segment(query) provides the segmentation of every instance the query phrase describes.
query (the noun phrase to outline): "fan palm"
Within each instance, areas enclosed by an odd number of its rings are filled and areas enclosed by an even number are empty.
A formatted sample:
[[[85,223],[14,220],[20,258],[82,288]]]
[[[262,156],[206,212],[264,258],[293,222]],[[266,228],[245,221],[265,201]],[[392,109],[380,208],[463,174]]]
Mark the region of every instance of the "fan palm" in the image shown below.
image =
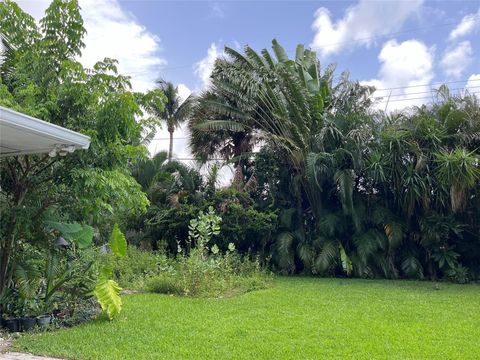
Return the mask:
[[[224,119],[205,121],[204,126],[224,130],[228,128],[255,131],[263,139],[285,156],[291,170],[290,175],[291,191],[295,199],[293,203],[296,227],[290,235],[280,235],[277,253],[296,253],[304,265],[311,265],[323,242],[316,237],[322,232],[321,219],[325,209],[336,211],[341,208],[346,217],[355,217],[353,193],[365,154],[364,148],[371,136],[370,126],[365,115],[370,103],[368,96],[372,89],[348,81],[348,74],[343,74],[336,86],[332,85],[333,67],[328,67],[322,75],[315,53],[298,45],[295,60],[290,60],[281,46],[274,40],[272,44],[274,57],[266,49],[259,54],[247,46],[244,55],[228,47],[224,50],[232,60],[227,64],[219,63],[215,88],[224,97],[235,101],[213,101],[217,113],[229,118],[227,123]],[[343,256],[344,264],[350,263],[341,244],[338,258]]]
[[[244,172],[249,166],[249,159],[254,147],[260,140],[256,133],[252,119],[255,115],[251,105],[248,101],[248,96],[233,96],[224,86],[233,80],[230,76],[237,76],[229,70],[239,64],[233,60],[229,59],[217,59],[211,78],[211,84],[208,90],[204,91],[198,98],[188,125],[191,133],[190,144],[192,151],[199,159],[204,161],[213,156],[217,156],[234,163],[235,171],[233,184],[239,191],[244,189]],[[250,182],[255,181],[252,177]]]
[[[203,183],[200,175],[196,170],[176,161],[167,161],[168,157],[168,153],[164,152],[158,152],[152,159],[148,159],[138,163],[131,173],[142,187],[143,191],[147,193],[150,201],[154,204],[168,200],[172,205],[176,205],[179,199],[187,195],[195,193]]]

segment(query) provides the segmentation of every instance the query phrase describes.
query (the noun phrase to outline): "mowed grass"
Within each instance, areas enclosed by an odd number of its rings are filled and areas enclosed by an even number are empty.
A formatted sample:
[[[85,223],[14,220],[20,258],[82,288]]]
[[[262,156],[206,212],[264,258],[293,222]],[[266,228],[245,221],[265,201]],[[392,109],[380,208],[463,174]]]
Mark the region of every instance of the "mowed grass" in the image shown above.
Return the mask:
[[[272,288],[225,299],[193,299],[151,294],[124,295],[124,312],[112,322],[101,319],[70,329],[25,336],[16,341],[15,349],[34,353],[76,359],[323,359],[330,358],[355,359],[480,359],[480,285],[439,284],[439,289],[431,282],[397,281],[381,281],[349,279],[289,278],[276,278]]]

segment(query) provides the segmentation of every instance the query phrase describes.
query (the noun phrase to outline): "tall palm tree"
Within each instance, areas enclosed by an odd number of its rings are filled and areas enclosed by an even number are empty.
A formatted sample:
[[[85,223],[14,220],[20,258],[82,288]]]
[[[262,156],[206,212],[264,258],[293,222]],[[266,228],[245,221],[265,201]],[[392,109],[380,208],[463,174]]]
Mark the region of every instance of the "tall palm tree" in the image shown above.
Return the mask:
[[[354,194],[357,187],[366,146],[371,138],[371,127],[365,115],[371,101],[367,99],[372,89],[350,81],[344,73],[337,85],[332,86],[333,68],[328,66],[322,74],[315,53],[298,45],[295,59],[289,59],[284,49],[274,40],[272,44],[273,56],[265,49],[259,54],[247,46],[243,54],[227,47],[225,51],[233,60],[222,71],[214,89],[221,89],[223,99],[233,99],[234,101],[209,101],[215,108],[216,113],[224,116],[218,120],[210,120],[203,126],[225,130],[233,129],[254,131],[284,155],[290,169],[290,191],[294,196],[290,213],[297,219],[288,222],[296,225],[294,231],[280,237],[277,248],[281,252],[295,255],[309,271],[317,264],[336,262],[342,264],[346,272],[350,272],[351,257],[355,252],[352,235],[354,231],[361,235],[363,230],[357,219],[362,212],[356,210]],[[341,215],[346,225],[342,236],[329,232],[323,220],[328,213]],[[374,233],[366,241],[378,235]],[[322,261],[329,258],[333,261]]]
[[[175,130],[188,118],[190,114],[193,96],[190,96],[182,102],[178,92],[178,88],[172,83],[161,79],[157,81],[157,88],[163,92],[165,96],[165,101],[163,105],[163,109],[153,106],[154,115],[166,123],[169,134],[169,143],[168,160],[171,161],[173,153],[173,135]]]
[[[242,115],[238,116],[241,111],[247,111],[241,101],[222,90],[221,86],[224,77],[223,70],[232,65],[230,61],[223,59],[218,59],[212,75],[210,88],[198,97],[188,122],[188,126],[191,134],[190,139],[190,147],[194,155],[202,161],[206,160],[210,157],[218,156],[227,161],[232,161],[235,169],[233,182],[233,186],[241,191],[245,188],[244,170],[249,166],[249,158],[259,139],[255,134],[254,124],[249,118]],[[222,110],[224,106],[241,109],[227,114]]]

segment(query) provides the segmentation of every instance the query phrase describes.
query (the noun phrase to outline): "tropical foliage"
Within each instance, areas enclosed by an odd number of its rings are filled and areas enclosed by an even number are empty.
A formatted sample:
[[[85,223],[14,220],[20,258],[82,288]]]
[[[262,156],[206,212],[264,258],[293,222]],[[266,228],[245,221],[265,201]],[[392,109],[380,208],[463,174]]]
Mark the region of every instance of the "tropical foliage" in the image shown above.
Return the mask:
[[[467,273],[467,265],[472,277],[478,276],[479,233],[478,223],[479,159],[479,101],[474,95],[451,96],[446,87],[439,88],[435,105],[409,109],[401,113],[387,114],[375,110],[370,96],[374,89],[349,80],[347,73],[343,73],[337,82],[333,82],[333,67],[328,67],[322,72],[315,53],[299,45],[294,59],[289,59],[284,49],[274,39],[272,47],[274,55],[263,49],[260,54],[247,46],[242,54],[230,48],[224,49],[229,58],[217,61],[212,76],[212,86],[206,94],[200,97],[198,108],[204,112],[192,125],[198,133],[228,134],[252,134],[266,144],[256,156],[254,168],[260,202],[279,211],[279,233],[272,247],[272,254],[279,269],[288,272],[323,273],[368,277],[433,277]]]
[[[0,25],[3,54],[0,66],[0,104],[90,136],[91,148],[63,157],[36,155],[7,157],[0,164],[0,303],[3,312],[13,315],[51,312],[61,303],[73,313],[81,301],[95,296],[110,319],[121,311],[120,284],[163,292],[191,295],[203,293],[209,283],[216,284],[205,293],[217,295],[238,285],[238,275],[247,274],[248,289],[257,287],[256,279],[265,280],[260,264],[280,273],[392,278],[449,279],[461,283],[480,277],[480,99],[466,92],[454,96],[445,85],[437,89],[434,103],[387,114],[378,110],[372,96],[375,89],[349,79],[348,71],[336,76],[334,66],[322,67],[314,52],[299,44],[292,59],[275,39],[271,49],[258,52],[247,46],[243,52],[226,47],[224,57],[216,60],[208,89],[183,101],[175,84],[160,79],[155,89],[144,94],[132,91],[129,78],[118,73],[116,60],[106,58],[87,70],[80,62],[85,32],[77,0],[53,0],[39,24],[10,0],[0,3]],[[173,133],[184,122],[188,123],[190,147],[197,161],[192,166],[173,159]],[[147,146],[163,121],[170,135],[169,151],[148,156]],[[219,167],[204,165],[219,158],[235,170],[231,186],[220,189],[218,185]],[[151,256],[136,252],[134,247],[156,252]]]
[[[97,246],[107,242],[114,223],[145,213],[149,203],[147,196],[132,176],[127,164],[133,164],[146,157],[147,152],[142,143],[144,137],[158,125],[158,121],[146,111],[155,104],[160,110],[165,97],[156,90],[146,94],[132,92],[128,77],[118,74],[115,60],[105,59],[95,64],[92,69],[86,69],[77,61],[85,44],[82,40],[85,32],[77,0],[56,0],[51,3],[39,24],[10,0],[0,3],[0,28],[4,51],[0,74],[0,104],[19,111],[90,136],[91,144],[87,151],[80,151],[65,157],[52,157],[41,155],[6,157],[0,164],[1,183],[0,188],[1,223],[0,228],[0,293],[17,293],[26,285],[41,279],[36,289],[41,293],[42,302],[46,303],[60,292],[68,298],[69,289],[75,292],[77,298],[88,297],[97,277],[96,261],[87,249],[91,243]],[[43,277],[28,269],[41,269],[38,263],[46,263]],[[74,249],[60,250],[57,245],[76,243]]]

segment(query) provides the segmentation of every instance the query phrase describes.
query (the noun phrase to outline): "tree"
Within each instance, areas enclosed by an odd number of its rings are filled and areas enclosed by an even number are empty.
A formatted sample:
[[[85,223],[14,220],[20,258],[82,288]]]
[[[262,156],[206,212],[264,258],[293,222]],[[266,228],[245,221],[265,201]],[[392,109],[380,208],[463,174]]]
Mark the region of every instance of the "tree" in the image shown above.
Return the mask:
[[[194,155],[201,161],[206,161],[211,157],[221,157],[225,162],[232,161],[235,169],[233,185],[237,190],[242,191],[247,180],[244,173],[251,167],[250,157],[254,147],[260,140],[255,131],[254,123],[251,119],[255,116],[250,104],[240,97],[234,96],[222,86],[231,81],[230,76],[237,76],[230,71],[231,67],[242,66],[236,61],[229,59],[217,59],[211,77],[211,83],[208,89],[197,98],[188,122],[190,133],[190,147]],[[231,111],[226,111],[227,107]],[[246,112],[250,116],[245,116]]]
[[[155,116],[166,123],[170,138],[169,143],[168,160],[171,161],[173,153],[173,136],[175,129],[179,127],[181,123],[187,119],[190,113],[192,101],[192,96],[183,101],[179,96],[178,91],[178,87],[176,87],[170,82],[163,80],[157,81],[157,85],[165,97],[165,101],[160,107],[152,106],[151,109]]]
[[[84,46],[82,39],[85,33],[77,1],[73,0],[55,0],[48,8],[39,28],[33,19],[11,1],[0,3],[0,25],[2,36],[9,44],[7,55],[8,72],[2,68],[0,83],[0,104],[90,136],[92,146],[86,151],[79,151],[66,157],[56,157],[29,155],[8,158],[0,164],[1,183],[0,202],[1,207],[0,266],[0,292],[9,285],[16,259],[26,243],[33,244],[49,239],[42,226],[46,214],[64,221],[88,223],[97,229],[100,237],[106,238],[114,222],[146,211],[148,200],[130,173],[126,164],[145,158],[147,151],[140,143],[144,133],[149,131],[157,125],[156,120],[146,116],[143,110],[154,104],[158,104],[161,97],[157,92],[142,94],[132,92],[128,77],[118,74],[115,60],[106,59],[94,65],[93,69],[86,69],[76,60]]]
[[[189,195],[192,196],[199,190],[202,185],[202,179],[200,174],[194,169],[176,161],[167,161],[168,157],[168,152],[159,152],[151,159],[146,159],[137,163],[132,172],[133,176],[142,187],[143,191],[147,194],[152,205],[168,201],[173,207],[183,198]]]
[[[451,97],[445,89],[440,89],[438,102],[432,106],[409,109],[399,114],[383,114],[370,108],[373,89],[348,80],[348,73],[343,73],[338,82],[333,82],[333,67],[329,67],[322,73],[315,53],[298,45],[295,59],[289,59],[284,49],[274,40],[272,44],[273,56],[265,49],[258,53],[247,46],[243,54],[226,47],[229,60],[218,63],[218,76],[212,75],[214,85],[201,101],[212,109],[197,128],[215,130],[219,136],[229,132],[253,132],[268,145],[268,152],[257,155],[254,171],[267,170],[274,178],[267,179],[258,173],[262,194],[275,192],[273,204],[279,209],[280,232],[272,250],[274,257],[282,270],[296,272],[326,272],[362,276],[435,276],[455,272],[460,259],[470,254],[474,246],[458,255],[455,243],[467,248],[464,236],[478,240],[477,224],[469,220],[479,214],[473,208],[478,202],[479,168],[478,151],[478,101],[475,96]],[[471,231],[461,232],[466,220]]]
[[[315,240],[320,247],[322,242],[316,240],[321,227],[322,211],[327,207],[336,208],[332,193],[346,215],[354,216],[352,200],[354,182],[362,157],[362,149],[370,134],[368,126],[362,124],[369,104],[368,95],[371,89],[349,81],[346,74],[336,86],[332,86],[333,68],[328,68],[322,75],[315,53],[298,45],[295,60],[290,60],[281,46],[274,39],[272,46],[275,58],[266,49],[259,54],[247,46],[243,55],[227,47],[225,51],[233,60],[225,71],[226,75],[220,78],[216,86],[228,95],[228,99],[235,99],[236,103],[221,101],[215,103],[217,112],[226,116],[233,114],[234,118],[227,123],[213,119],[204,126],[227,128],[244,128],[258,132],[260,137],[275,148],[277,153],[285,158],[290,170],[289,186],[294,196],[291,215],[296,216],[294,233],[281,237],[286,243],[278,247],[293,255],[297,248],[304,264],[313,264],[313,259],[307,260],[313,256]]]

